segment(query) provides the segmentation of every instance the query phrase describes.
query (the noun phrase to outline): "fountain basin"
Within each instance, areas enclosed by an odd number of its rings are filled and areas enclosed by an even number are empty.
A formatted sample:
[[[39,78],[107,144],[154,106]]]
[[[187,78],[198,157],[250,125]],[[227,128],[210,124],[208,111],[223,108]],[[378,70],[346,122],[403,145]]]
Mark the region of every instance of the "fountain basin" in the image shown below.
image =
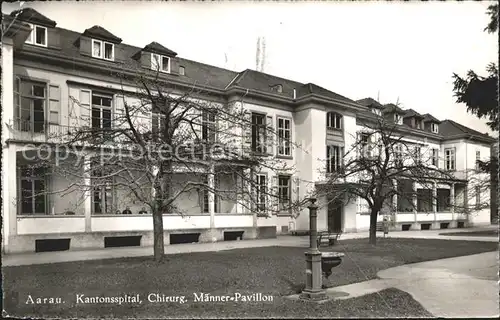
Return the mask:
[[[342,257],[344,256],[344,253],[338,252],[322,252],[321,255],[321,264],[322,272],[325,276],[327,279],[332,273],[331,269],[340,265],[342,261]]]

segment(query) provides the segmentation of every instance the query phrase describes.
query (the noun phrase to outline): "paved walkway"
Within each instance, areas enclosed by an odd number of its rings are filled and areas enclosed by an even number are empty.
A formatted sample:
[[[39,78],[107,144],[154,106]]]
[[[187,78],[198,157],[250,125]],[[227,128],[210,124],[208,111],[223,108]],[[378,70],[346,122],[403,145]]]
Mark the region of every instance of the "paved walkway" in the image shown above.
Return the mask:
[[[26,253],[2,255],[2,266],[10,266],[64,262],[127,257],[148,256],[152,255],[152,247],[127,247],[125,248],[117,248],[95,249],[71,251],[33,253]],[[241,248],[263,247],[274,246],[284,246],[309,247],[309,236],[279,236],[274,239],[266,239],[235,241],[226,242],[206,243],[185,244],[169,245],[165,246],[165,254],[171,254],[227,250]],[[445,232],[467,232],[471,231],[484,230],[491,227],[483,228],[452,229],[444,230],[408,231],[394,232],[390,232],[388,236],[394,238],[430,238],[443,239],[489,241],[494,241],[498,242],[498,238],[494,237],[447,236],[442,236],[438,233]],[[341,240],[364,238],[368,238],[368,231],[363,232],[343,234]],[[384,236],[381,232],[378,236]]]
[[[377,273],[379,279],[328,289],[328,294],[340,299],[346,299],[376,292],[391,287],[400,289],[412,295],[419,303],[436,317],[470,318],[475,317],[496,317],[500,316],[499,305],[498,264],[499,258],[498,252],[489,252],[467,256],[458,257],[405,265],[384,270]],[[338,297],[338,293],[346,293],[349,295]]]

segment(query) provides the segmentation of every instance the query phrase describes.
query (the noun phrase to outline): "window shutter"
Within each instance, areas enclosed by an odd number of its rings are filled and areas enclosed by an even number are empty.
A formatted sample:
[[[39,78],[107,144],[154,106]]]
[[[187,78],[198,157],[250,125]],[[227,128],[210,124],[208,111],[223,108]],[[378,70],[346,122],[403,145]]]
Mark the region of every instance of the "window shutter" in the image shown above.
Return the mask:
[[[245,119],[243,122],[242,127],[242,135],[243,133],[242,139],[242,143],[243,153],[247,153],[251,151],[253,125],[252,124],[252,113],[248,113],[244,115]]]
[[[453,168],[451,169],[455,170],[457,169],[456,158],[456,147],[453,147],[453,155],[452,159],[453,163]],[[465,169],[467,169],[466,167]]]
[[[267,114],[266,119],[266,152],[269,156],[274,154],[275,136],[275,131],[273,125],[273,117]]]
[[[141,66],[144,68],[151,69],[152,63],[151,57],[151,53],[150,52],[146,52],[142,51],[141,54]]]
[[[122,95],[115,95],[114,102],[114,113],[113,126],[116,128],[123,127],[125,123],[124,124],[125,119],[125,115],[124,96]]]
[[[15,77],[14,82],[14,114],[15,120],[17,125],[21,125],[19,124],[17,124],[20,118],[20,109],[21,105],[20,103],[21,99],[20,94],[21,81],[19,77]]]
[[[90,127],[91,125],[91,91],[86,89],[82,89],[80,90],[79,101],[80,106],[79,104],[80,115],[82,122],[82,126],[86,126]]]
[[[54,28],[47,28],[47,40],[46,38],[48,48],[55,48],[59,49],[61,47],[60,44],[60,36],[59,31]]]
[[[80,54],[87,56],[91,56],[91,39],[87,37],[83,36],[80,36],[79,41]]]
[[[300,200],[300,178],[296,176],[296,177],[291,178],[293,179],[293,191],[294,195],[292,198],[292,207],[294,215],[298,214],[300,212],[299,207],[295,204],[298,203]]]
[[[270,195],[271,199],[270,203],[269,208],[271,212],[273,211],[277,212],[278,208],[279,208],[278,181],[278,177],[279,176],[276,175],[272,176]]]
[[[60,122],[61,99],[60,96],[60,89],[59,85],[50,84],[49,87],[49,117],[48,122],[52,124],[59,124]]]
[[[361,142],[361,134],[362,133],[358,132],[356,134],[356,154],[357,158],[360,158],[361,156],[361,151],[362,147]]]
[[[344,147],[340,147],[340,152],[339,150],[340,155],[340,159],[339,161],[340,165],[340,169],[343,174],[344,166]]]
[[[193,108],[192,111],[194,117],[193,126],[193,131],[194,129],[193,136],[193,141],[200,141],[202,138],[202,132],[203,116],[203,112],[202,110],[198,110]],[[191,131],[191,128],[187,130]]]

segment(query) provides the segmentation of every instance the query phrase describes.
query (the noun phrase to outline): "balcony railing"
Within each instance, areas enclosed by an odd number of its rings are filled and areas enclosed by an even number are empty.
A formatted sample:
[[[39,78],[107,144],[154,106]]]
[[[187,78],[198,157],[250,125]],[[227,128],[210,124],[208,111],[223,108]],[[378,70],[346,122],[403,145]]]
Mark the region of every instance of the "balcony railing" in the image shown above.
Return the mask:
[[[75,132],[74,127],[60,125],[42,122],[20,119],[9,120],[9,134],[8,132],[9,139],[19,141],[42,142],[63,142],[69,139],[72,131]]]

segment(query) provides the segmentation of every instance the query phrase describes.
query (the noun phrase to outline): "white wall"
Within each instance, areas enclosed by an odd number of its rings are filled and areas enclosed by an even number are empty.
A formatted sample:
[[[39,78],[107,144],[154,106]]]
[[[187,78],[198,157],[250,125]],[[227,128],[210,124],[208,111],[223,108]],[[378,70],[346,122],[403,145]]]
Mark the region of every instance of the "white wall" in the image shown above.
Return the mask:
[[[151,215],[137,216],[129,216],[121,215],[123,216],[112,217],[114,216],[101,217],[95,216],[91,218],[91,225],[92,231],[146,231],[153,230],[153,221]],[[189,229],[206,229],[210,228],[210,217],[206,215],[192,216],[183,217],[179,215],[164,215],[163,220],[164,230]]]
[[[34,234],[59,233],[68,233],[85,232],[85,217],[70,216],[72,217],[37,217],[17,218],[17,231],[19,235]]]
[[[253,216],[251,215],[215,215],[215,227],[218,228],[242,227],[252,227],[253,225]]]

